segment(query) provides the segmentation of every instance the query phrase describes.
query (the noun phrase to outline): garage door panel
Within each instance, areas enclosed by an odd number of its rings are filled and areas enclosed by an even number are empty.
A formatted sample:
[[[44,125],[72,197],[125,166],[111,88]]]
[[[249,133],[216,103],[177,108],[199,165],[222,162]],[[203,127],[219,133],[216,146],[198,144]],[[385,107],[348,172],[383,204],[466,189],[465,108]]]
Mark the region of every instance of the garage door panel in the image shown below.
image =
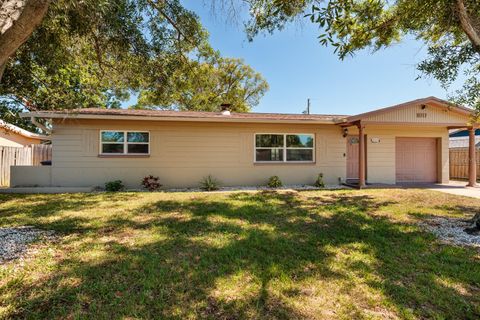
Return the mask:
[[[433,183],[438,181],[437,176],[437,144],[435,138],[397,138],[396,143],[396,179],[398,183]]]

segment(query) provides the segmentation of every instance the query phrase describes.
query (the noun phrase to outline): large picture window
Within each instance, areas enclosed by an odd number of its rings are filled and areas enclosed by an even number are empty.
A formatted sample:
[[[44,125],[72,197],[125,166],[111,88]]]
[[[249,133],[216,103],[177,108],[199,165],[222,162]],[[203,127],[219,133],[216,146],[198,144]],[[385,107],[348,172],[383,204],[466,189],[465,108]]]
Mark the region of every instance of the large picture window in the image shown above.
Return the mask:
[[[120,155],[124,154],[133,155],[142,155],[149,154],[149,132],[129,131],[100,131],[101,149],[99,153],[109,155]]]
[[[314,162],[314,134],[255,134],[255,162]]]

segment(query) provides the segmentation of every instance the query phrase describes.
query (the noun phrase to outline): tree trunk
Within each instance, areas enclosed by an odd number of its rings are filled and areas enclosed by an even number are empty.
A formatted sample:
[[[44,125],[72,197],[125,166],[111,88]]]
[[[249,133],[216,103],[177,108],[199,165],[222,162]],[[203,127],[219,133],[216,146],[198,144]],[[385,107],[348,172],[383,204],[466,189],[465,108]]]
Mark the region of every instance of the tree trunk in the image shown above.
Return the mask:
[[[474,49],[480,54],[480,21],[476,16],[472,16],[467,8],[465,4],[465,0],[456,0],[456,14],[459,20],[461,28],[465,33],[470,41]],[[480,213],[478,213],[471,219],[472,227],[466,228],[465,231],[470,234],[480,234]]]
[[[480,227],[480,213],[476,213],[472,219],[471,222],[477,226],[478,227]]]
[[[6,63],[0,66],[0,82],[1,84],[1,80],[3,76],[4,72],[6,68]]]
[[[465,229],[464,231],[469,234],[480,234],[480,213],[476,213],[472,219],[469,221],[473,224],[472,225],[471,227]]]
[[[8,60],[22,44],[26,42],[30,36],[42,21],[47,12],[51,0],[3,0],[0,6],[0,66],[4,68]],[[0,83],[1,81],[1,73],[0,75]]]
[[[460,22],[461,27],[477,52],[480,53],[480,23],[476,17],[472,17],[465,5],[465,0],[456,0],[457,16]]]

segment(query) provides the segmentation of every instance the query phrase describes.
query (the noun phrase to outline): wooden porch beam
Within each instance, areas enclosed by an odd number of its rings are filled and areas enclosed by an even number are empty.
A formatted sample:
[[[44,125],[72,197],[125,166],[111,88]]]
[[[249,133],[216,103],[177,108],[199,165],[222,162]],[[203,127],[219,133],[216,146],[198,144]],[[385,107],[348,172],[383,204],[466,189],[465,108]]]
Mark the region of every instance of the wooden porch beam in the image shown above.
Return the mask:
[[[476,187],[477,183],[477,175],[476,154],[475,127],[470,127],[469,130],[469,182],[467,186],[472,187]]]
[[[361,189],[365,187],[366,187],[366,163],[365,142],[365,138],[364,125],[360,122],[358,122],[357,127],[358,125],[359,135],[359,188]]]

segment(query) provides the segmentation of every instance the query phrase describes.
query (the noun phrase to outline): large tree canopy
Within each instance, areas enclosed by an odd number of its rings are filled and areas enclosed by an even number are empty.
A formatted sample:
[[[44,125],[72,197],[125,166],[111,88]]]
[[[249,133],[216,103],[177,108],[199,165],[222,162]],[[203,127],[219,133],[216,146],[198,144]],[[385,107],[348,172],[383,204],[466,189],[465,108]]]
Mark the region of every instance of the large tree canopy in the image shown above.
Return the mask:
[[[261,75],[257,73],[240,59],[226,58],[221,57],[219,52],[215,52],[208,48],[199,53],[196,59],[175,69],[166,81],[158,81],[149,88],[141,90],[136,108],[154,108],[159,105],[172,107],[181,110],[216,111],[221,104],[227,102],[232,105],[232,111],[241,112],[248,112],[254,106],[258,104],[260,99],[268,89],[268,85]]]
[[[62,0],[4,0],[0,6],[0,78],[4,67],[6,71],[0,84],[1,102],[16,103],[28,108],[47,108],[97,106],[116,107],[133,92],[140,94],[137,107],[159,107],[186,109],[211,108],[210,103],[234,102],[240,110],[246,110],[255,105],[268,87],[263,79],[240,61],[222,58],[208,47],[207,33],[200,24],[197,16],[183,7],[179,0]],[[480,4],[475,0],[301,0],[205,0],[205,2],[249,6],[250,17],[246,27],[248,36],[252,39],[260,32],[282,29],[290,21],[305,17],[319,26],[319,40],[321,44],[333,46],[341,59],[365,48],[381,49],[412,35],[428,44],[429,56],[417,66],[423,74],[433,76],[447,88],[463,71],[467,79],[456,97],[459,101],[479,108]],[[238,79],[232,82],[232,71]]]
[[[380,0],[277,0],[273,1],[257,0],[245,0],[249,7],[250,17],[246,29],[248,35],[251,40],[260,32],[272,32],[282,28],[294,19],[305,17],[319,26],[319,42],[324,45],[332,45],[341,60],[359,50],[367,48],[380,49],[401,41],[403,37],[414,36],[428,45],[428,57],[417,66],[423,75],[435,77],[447,88],[463,71],[467,79],[462,89],[454,96],[458,101],[480,109],[479,95],[480,87],[479,77],[480,67],[480,2],[476,0],[398,0],[394,1]],[[223,3],[232,3],[232,1],[223,0]]]
[[[268,86],[263,78],[240,60],[223,58],[209,46],[207,33],[194,13],[185,9],[178,0],[59,0],[55,1],[19,0],[5,0],[0,6],[0,66],[4,67],[3,78],[0,72],[0,102],[4,116],[7,109],[13,115],[19,108],[34,109],[55,109],[93,107],[117,107],[132,94],[140,94],[138,107],[198,110],[213,110],[223,103],[232,103],[236,111],[248,111],[258,103]]]

